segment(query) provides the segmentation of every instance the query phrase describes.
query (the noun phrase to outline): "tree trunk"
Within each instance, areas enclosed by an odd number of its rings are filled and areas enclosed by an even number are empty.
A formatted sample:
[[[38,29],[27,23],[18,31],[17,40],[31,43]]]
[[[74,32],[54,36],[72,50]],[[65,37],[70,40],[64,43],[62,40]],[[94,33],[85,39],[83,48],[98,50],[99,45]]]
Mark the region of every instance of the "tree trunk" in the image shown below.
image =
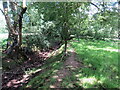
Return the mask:
[[[66,55],[67,47],[67,40],[65,40],[65,46],[64,51]]]
[[[66,56],[67,48],[67,40],[69,39],[68,28],[69,30],[68,26],[69,28],[68,23],[68,15],[65,14],[63,17],[64,22],[63,25],[63,32],[64,36],[63,34],[64,38],[65,47],[64,50]],[[65,13],[68,13],[68,9],[67,5],[69,4],[65,3],[64,5]]]
[[[20,13],[18,14],[13,13],[13,17],[18,17],[14,19],[13,20],[14,24],[11,23],[10,18],[8,15],[8,7],[7,2],[3,2],[3,6],[4,10],[3,14],[4,14],[8,29],[9,32],[8,39],[6,52],[9,56],[14,57],[16,56],[17,58],[19,55],[23,55],[21,53],[22,37],[22,21],[23,15],[26,11],[27,7],[24,5],[21,9]],[[17,8],[14,7],[16,7],[14,3],[15,2],[10,2],[10,7],[12,12],[17,12]],[[26,0],[22,0],[24,1]],[[25,2],[24,3],[25,5]]]
[[[21,48],[22,42],[22,22],[23,14],[26,12],[27,8],[25,8],[27,7],[23,8],[19,16],[19,45]]]

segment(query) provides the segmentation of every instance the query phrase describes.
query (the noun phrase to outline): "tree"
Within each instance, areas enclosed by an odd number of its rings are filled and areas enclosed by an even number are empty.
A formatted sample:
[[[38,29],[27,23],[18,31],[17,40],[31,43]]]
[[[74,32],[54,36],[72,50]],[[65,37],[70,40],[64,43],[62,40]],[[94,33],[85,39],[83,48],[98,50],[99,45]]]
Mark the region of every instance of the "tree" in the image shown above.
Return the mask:
[[[12,55],[18,55],[20,53],[22,42],[22,22],[23,14],[26,12],[27,8],[25,2],[26,4],[26,0],[23,0],[23,6],[19,6],[18,3],[14,2],[9,1],[11,2],[9,2],[10,6],[10,12],[8,12],[8,2],[3,2],[3,7],[4,9],[3,14],[4,14],[7,25],[7,26],[9,33],[7,45],[7,49],[6,50],[7,54],[11,56]],[[11,17],[8,15],[11,14]]]
[[[60,41],[64,42],[65,46],[65,51],[66,53],[67,43],[67,42],[70,38],[71,31],[73,27],[72,26],[74,25],[72,19],[74,19],[74,15],[72,14],[74,14],[76,9],[81,5],[77,6],[79,4],[75,3],[71,3],[65,2],[67,3],[55,2],[46,3],[48,2],[45,3],[33,3],[31,7],[27,10],[29,10],[28,15],[30,23],[29,21],[28,25],[32,27],[36,27],[36,29],[35,33],[39,34],[39,32],[41,36],[42,37],[38,37],[39,39],[41,38],[41,40],[40,42],[39,40],[39,46],[43,46],[41,44],[45,43],[42,41],[44,39],[44,41],[46,40],[44,38],[46,38],[47,41],[51,43],[53,43],[50,41],[57,41],[55,40],[57,37],[58,41],[62,42]],[[35,14],[33,15],[32,11],[34,11]],[[53,37],[56,37],[54,40]],[[35,17],[37,18],[32,18]],[[48,26],[51,25],[53,26]],[[33,28],[32,31],[33,33]],[[35,28],[34,29],[35,31]],[[43,39],[42,38],[43,37]]]

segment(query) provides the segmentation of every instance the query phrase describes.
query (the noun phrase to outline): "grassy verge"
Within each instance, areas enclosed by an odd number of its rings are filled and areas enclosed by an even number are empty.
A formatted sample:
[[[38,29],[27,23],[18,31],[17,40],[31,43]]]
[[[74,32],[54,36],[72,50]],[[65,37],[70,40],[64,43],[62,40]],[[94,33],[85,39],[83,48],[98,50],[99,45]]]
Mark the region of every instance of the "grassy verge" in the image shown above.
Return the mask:
[[[118,88],[120,85],[120,84],[118,84],[119,77],[118,76],[118,43],[102,41],[94,41],[81,39],[79,42],[75,41],[72,41],[71,43],[72,47],[76,50],[77,54],[77,59],[75,60],[82,61],[85,67],[81,69],[78,69],[74,74],[75,77],[78,76],[78,81],[77,83],[81,86],[85,88],[101,87],[104,88]]]

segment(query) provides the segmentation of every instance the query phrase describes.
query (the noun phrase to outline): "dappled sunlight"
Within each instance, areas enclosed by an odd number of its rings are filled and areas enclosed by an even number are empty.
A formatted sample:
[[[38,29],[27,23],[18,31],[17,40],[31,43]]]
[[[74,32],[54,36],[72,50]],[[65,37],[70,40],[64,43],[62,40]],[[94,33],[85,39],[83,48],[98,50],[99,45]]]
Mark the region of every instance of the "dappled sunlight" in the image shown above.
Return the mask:
[[[50,81],[51,83],[55,81],[51,78],[49,77],[55,74],[53,73],[56,73],[62,64],[62,60],[61,59],[62,53],[56,53],[58,54],[54,56],[50,56],[52,57],[46,59],[46,63],[41,64],[43,63],[39,61],[40,62],[34,61],[36,62],[32,62],[32,64],[28,62],[25,62],[24,67],[24,69],[21,76],[21,73],[20,75],[16,74],[14,75],[18,75],[18,77],[14,76],[16,77],[12,77],[12,79],[7,82],[9,83],[5,83],[6,86],[4,87],[12,87],[16,86],[16,87],[20,85],[18,84],[23,85],[20,83],[24,83],[22,84],[26,83],[25,78],[26,80],[30,79],[29,80],[32,78],[32,80],[30,81],[27,81],[27,85],[24,87],[28,88],[33,87],[36,82],[36,86],[45,87],[41,84],[45,81],[47,82]],[[7,76],[3,79],[7,79],[6,78],[8,79],[11,75],[10,74],[8,78]],[[24,78],[19,79],[22,75],[27,75],[25,76],[22,77]],[[42,60],[38,58],[37,57],[37,55],[34,57],[37,58],[37,60]],[[28,76],[28,78],[26,77],[27,76]],[[19,73],[18,71],[17,73]],[[43,74],[40,74],[41,73]]]
[[[71,48],[67,51],[70,53],[75,53],[74,49],[72,48]]]
[[[76,70],[76,67],[72,66],[65,66],[68,68],[72,70]]]
[[[87,46],[87,48],[94,50],[103,50],[113,52],[120,52],[120,49],[114,49],[111,47],[102,48],[98,48],[94,46]]]
[[[102,83],[107,79],[102,75],[101,74],[99,82]]]
[[[120,10],[116,7],[120,4],[118,0],[113,0],[116,2],[104,2],[104,0],[101,2],[97,2],[97,0],[91,0],[91,2],[74,2],[77,0],[69,0],[61,2],[53,0],[52,2],[26,2],[26,0],[21,0],[21,2],[17,2],[17,0],[11,1],[13,0],[3,0],[3,2],[0,2],[0,12],[1,10],[0,17],[0,21],[6,21],[1,23],[0,38],[0,49],[2,61],[2,65],[0,67],[1,72],[2,76],[2,89],[24,89],[49,90],[50,88],[54,88],[58,90],[61,89],[78,89],[78,90],[86,88],[91,88],[89,89],[96,88],[105,89],[109,87],[114,87],[118,88],[120,84],[116,84],[119,78],[118,75],[118,53],[120,49],[118,44],[120,43],[119,39],[120,39],[117,26],[118,26],[118,21],[117,21],[119,13],[116,11]]]
[[[7,87],[13,87],[11,86],[17,87],[22,85],[22,83],[26,83],[29,78],[29,75],[23,75],[23,78],[19,80],[17,79],[10,80],[7,84]]]
[[[61,62],[57,61],[52,65],[54,67],[55,66],[59,63]]]
[[[80,60],[78,59],[80,62],[82,58],[82,60],[84,64],[85,68],[82,68],[82,72],[75,74],[75,77],[79,79],[79,85],[85,87],[83,88],[87,88],[94,87],[95,84],[95,87],[99,87],[99,83],[100,85],[105,84],[105,87],[111,86],[112,87],[118,87],[119,84],[116,81],[118,77],[118,54],[119,50],[118,48],[118,44],[114,43],[115,42],[98,41],[93,41],[93,42],[89,40],[82,40],[81,38],[81,42],[73,42],[71,43],[73,48],[75,49],[76,53],[78,53],[78,57],[81,58]],[[95,76],[96,77],[91,77],[91,76]],[[84,42],[85,44],[81,43]],[[87,78],[86,76],[87,74]],[[111,82],[113,83],[110,83]]]
[[[53,85],[50,85],[50,88],[57,88]]]
[[[55,73],[59,70],[55,70],[53,72]]]
[[[78,77],[77,78],[81,77],[83,75],[80,73],[74,76]]]
[[[64,46],[63,44],[60,48],[50,53],[49,53],[48,57],[52,57],[57,55],[63,52]]]
[[[55,78],[55,79],[59,77],[56,75],[52,77]]]
[[[81,43],[77,44],[80,46],[83,46],[83,44]]]
[[[57,77],[59,76],[55,74],[59,71],[59,70],[63,64],[61,60],[62,53],[61,55],[61,53],[57,53],[57,55],[51,57],[46,60],[46,62],[43,67],[39,68],[41,69],[45,69],[41,71],[43,72],[37,76],[33,78],[32,79],[26,86],[27,87],[28,86],[32,86],[33,88],[36,87],[40,87],[38,88],[42,87],[42,88],[46,87],[50,88],[54,88],[53,82],[54,84],[56,80],[57,81],[61,81],[63,80]],[[36,71],[35,69],[34,71]]]
[[[29,75],[34,74],[41,71],[43,69],[35,69],[37,70],[32,69],[32,70],[25,71],[25,73]]]
[[[81,81],[77,82],[79,85],[84,87],[85,88],[90,88],[90,87],[95,85],[99,82],[98,81],[95,77],[85,77],[78,79]]]
[[[63,80],[61,79],[57,79],[57,81],[61,82]]]
[[[88,78],[84,78],[80,79],[81,83],[84,84],[86,83],[93,84],[97,82],[97,79],[94,77],[90,77]]]

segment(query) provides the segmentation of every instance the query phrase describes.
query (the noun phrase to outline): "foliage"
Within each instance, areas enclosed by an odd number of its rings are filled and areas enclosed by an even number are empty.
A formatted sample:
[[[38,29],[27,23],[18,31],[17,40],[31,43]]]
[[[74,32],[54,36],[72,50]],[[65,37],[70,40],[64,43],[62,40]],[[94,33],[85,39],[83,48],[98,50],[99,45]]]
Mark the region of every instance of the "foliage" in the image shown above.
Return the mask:
[[[105,7],[105,6],[109,8],[109,3],[105,3],[105,5],[103,6],[103,3],[98,3],[99,6],[103,8],[103,9],[102,9],[90,16],[88,12],[91,12],[91,7],[90,3],[67,3],[57,2],[53,2],[47,3],[49,2],[44,2],[38,3],[40,2],[37,2],[33,3],[28,3],[27,13],[24,16],[23,20],[24,25],[23,27],[24,31],[22,32],[27,33],[32,33],[32,35],[27,37],[29,38],[27,39],[23,39],[26,41],[27,45],[28,46],[33,47],[35,46],[41,48],[39,49],[44,49],[49,48],[55,46],[54,43],[65,42],[63,41],[69,39],[71,35],[73,35],[77,37],[79,40],[79,38],[84,36],[88,38],[89,37],[97,39],[113,38],[117,38],[118,34],[118,28],[117,30],[118,22],[118,13],[116,8],[112,8],[110,9],[104,8]],[[66,24],[66,25],[63,24],[67,23]],[[104,13],[103,10],[104,9]]]

